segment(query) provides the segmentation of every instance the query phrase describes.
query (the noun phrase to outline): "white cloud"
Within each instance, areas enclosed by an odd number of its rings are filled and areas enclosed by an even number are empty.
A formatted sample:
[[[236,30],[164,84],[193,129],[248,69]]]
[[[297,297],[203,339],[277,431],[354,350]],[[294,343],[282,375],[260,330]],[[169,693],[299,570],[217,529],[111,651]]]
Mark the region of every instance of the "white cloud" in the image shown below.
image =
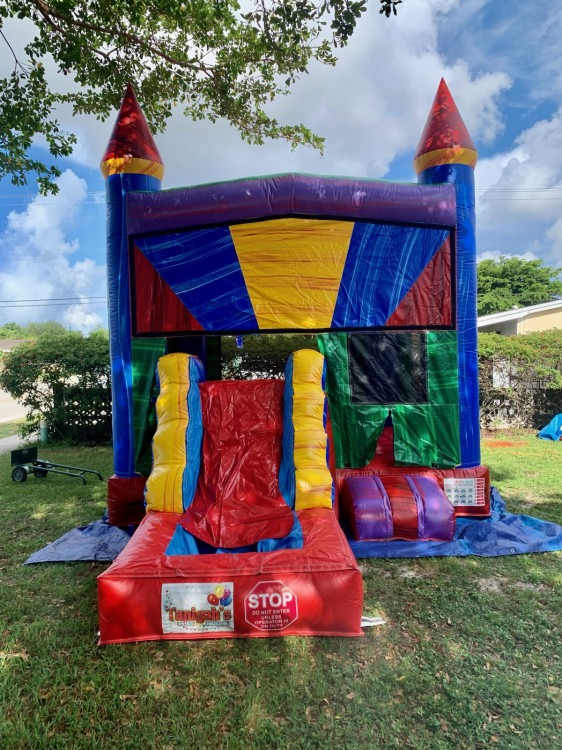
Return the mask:
[[[449,57],[469,60],[475,71],[484,71],[494,69],[504,71],[525,90],[525,95],[511,105],[524,108],[528,113],[537,103],[547,99],[557,102],[562,92],[562,72],[559,64],[560,30],[562,26],[562,5],[548,0],[499,2],[495,0],[454,0],[449,3],[448,14],[443,18],[444,44]]]
[[[96,329],[103,327],[107,327],[106,317],[94,312],[87,312],[85,306],[81,305],[72,305],[66,309],[62,321],[65,325],[73,330],[78,330],[84,333],[88,333]]]
[[[86,182],[67,169],[57,181],[59,188],[59,194],[55,197],[37,196],[22,213],[11,211],[8,216],[8,232],[23,236],[36,250],[49,256],[52,252],[69,254],[77,250],[77,241],[66,242],[64,238],[63,224],[73,220],[79,207],[84,200],[86,193]]]
[[[553,265],[562,269],[562,219],[559,219],[547,230],[546,234],[547,240],[551,243],[549,257]]]
[[[55,197],[35,197],[22,212],[12,211],[8,216],[7,229],[0,237],[0,252],[3,258],[0,282],[0,322],[16,321],[23,324],[34,321],[57,320],[65,325],[85,332],[105,324],[104,304],[103,299],[90,304],[90,297],[105,296],[105,268],[88,259],[72,260],[79,248],[77,220],[80,216],[86,195],[86,182],[67,169],[58,180],[59,194]],[[72,298],[74,304],[69,307],[63,300]],[[15,304],[19,300],[29,301],[21,304]]]
[[[548,119],[540,120],[517,136],[513,149],[482,161],[477,168],[477,185],[481,185],[477,206],[481,243],[490,250],[490,242],[509,243],[509,250],[522,254],[531,252],[545,259],[550,265],[562,265],[562,224],[559,218],[562,208],[562,106]]]
[[[486,251],[477,254],[477,262],[480,262],[484,260],[491,260],[498,261],[501,257],[505,257],[509,258],[514,257],[518,257],[528,261],[540,259],[536,253],[529,251],[519,254],[503,253],[499,251]]]

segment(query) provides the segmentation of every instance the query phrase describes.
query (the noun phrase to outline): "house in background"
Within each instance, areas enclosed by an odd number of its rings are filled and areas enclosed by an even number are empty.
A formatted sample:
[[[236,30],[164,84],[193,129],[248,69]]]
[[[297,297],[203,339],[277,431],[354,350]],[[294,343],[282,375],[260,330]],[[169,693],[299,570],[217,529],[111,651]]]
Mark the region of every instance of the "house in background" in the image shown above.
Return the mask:
[[[18,339],[20,340],[14,339],[0,339],[0,352],[4,353],[8,353],[12,351],[16,347],[24,343],[24,340]]]
[[[477,327],[479,332],[494,332],[504,335],[519,335],[528,333],[544,331],[557,328],[562,330],[562,299],[544,303],[481,316],[477,320]]]
[[[1,369],[4,356],[9,353],[18,346],[24,343],[24,340],[8,339],[0,339],[0,369]]]

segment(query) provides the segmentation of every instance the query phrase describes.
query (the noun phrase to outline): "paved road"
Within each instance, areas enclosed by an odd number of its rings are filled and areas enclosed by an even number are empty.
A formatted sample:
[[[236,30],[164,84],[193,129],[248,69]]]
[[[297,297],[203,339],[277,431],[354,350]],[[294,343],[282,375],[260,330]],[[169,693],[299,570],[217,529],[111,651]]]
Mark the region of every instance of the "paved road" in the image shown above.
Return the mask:
[[[15,420],[24,418],[26,414],[26,409],[12,399],[10,395],[4,391],[0,389],[0,422],[10,422]],[[0,454],[7,453],[17,449],[22,445],[23,441],[17,434],[16,435],[0,439]]]
[[[0,439],[0,454],[8,453],[19,448],[24,442],[21,437],[16,435]]]
[[[11,398],[9,394],[2,390],[0,390],[0,422],[6,422],[24,418],[26,414],[26,409]]]

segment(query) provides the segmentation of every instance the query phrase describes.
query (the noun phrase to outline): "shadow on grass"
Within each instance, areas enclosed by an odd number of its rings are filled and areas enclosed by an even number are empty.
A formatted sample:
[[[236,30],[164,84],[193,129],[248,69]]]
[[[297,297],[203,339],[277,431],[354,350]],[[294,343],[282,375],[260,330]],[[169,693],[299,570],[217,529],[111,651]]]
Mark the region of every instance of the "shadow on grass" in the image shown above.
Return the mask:
[[[534,497],[530,499],[528,494],[522,495],[518,493],[513,494],[509,493],[504,499],[506,503],[506,508],[509,513],[520,515],[525,515],[560,525],[562,525],[562,494],[548,495],[548,500],[544,500]]]
[[[491,469],[491,485],[497,487],[503,483],[501,482],[506,482],[514,478],[514,473],[503,469],[493,469],[493,472]]]

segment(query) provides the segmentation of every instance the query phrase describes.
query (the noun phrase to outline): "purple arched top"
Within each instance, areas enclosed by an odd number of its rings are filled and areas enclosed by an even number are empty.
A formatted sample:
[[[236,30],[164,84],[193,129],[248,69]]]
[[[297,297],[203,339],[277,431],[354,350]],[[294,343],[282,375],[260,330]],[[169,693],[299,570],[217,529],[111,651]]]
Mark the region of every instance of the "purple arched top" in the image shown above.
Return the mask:
[[[233,223],[292,215],[298,215],[426,226],[454,227],[456,223],[456,202],[454,186],[449,184],[424,185],[295,174],[283,174],[171,190],[145,193],[128,193],[127,198],[127,229],[129,234],[141,234],[223,223]]]

